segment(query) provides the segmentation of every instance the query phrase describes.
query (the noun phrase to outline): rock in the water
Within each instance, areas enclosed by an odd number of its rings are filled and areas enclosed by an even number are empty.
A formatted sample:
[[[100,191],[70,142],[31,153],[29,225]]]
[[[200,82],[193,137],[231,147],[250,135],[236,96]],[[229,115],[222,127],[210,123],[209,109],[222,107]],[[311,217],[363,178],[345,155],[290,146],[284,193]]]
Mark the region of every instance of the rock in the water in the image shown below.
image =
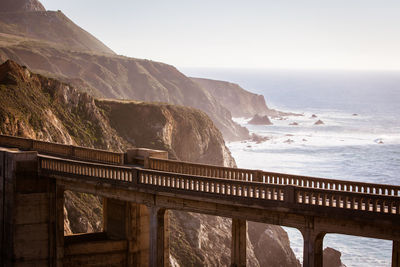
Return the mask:
[[[341,252],[329,247],[328,247],[324,249],[323,254],[323,266],[326,267],[347,267],[342,263],[341,258]]]
[[[297,122],[293,122],[288,125],[294,126],[298,126],[299,124]]]
[[[317,115],[316,114],[312,114],[311,118],[317,118]]]
[[[314,125],[324,125],[325,123],[321,120],[319,120],[315,122]]]
[[[357,113],[355,113],[351,115],[355,116],[359,116],[358,115]]]
[[[265,136],[261,136],[253,133],[251,136],[251,141],[256,142],[256,144],[259,144],[266,141],[270,139],[269,137]]]
[[[268,117],[267,115],[263,116],[261,116],[257,114],[248,122],[248,124],[259,125],[272,125],[272,123]]]
[[[265,224],[254,222],[248,221],[248,233],[249,239],[252,244],[254,248],[254,253],[259,262],[259,266],[270,266],[301,267],[300,262],[296,258],[294,252],[290,249],[290,245],[289,239],[287,234],[282,228],[278,226]],[[253,266],[249,264],[248,266]]]

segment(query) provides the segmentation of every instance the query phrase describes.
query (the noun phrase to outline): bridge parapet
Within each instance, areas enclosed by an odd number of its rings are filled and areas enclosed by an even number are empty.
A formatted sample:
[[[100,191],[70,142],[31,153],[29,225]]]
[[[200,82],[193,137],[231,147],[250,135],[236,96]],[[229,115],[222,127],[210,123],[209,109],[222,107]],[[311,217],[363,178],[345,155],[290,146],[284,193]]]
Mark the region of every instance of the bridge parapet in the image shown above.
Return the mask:
[[[393,266],[400,267],[399,257],[400,253],[400,199],[398,186],[385,185],[326,179],[251,170],[222,167],[167,160],[167,152],[148,149],[136,149],[123,153],[108,153],[120,155],[117,159],[122,159],[119,164],[112,159],[97,157],[98,150],[63,145],[4,136],[0,136],[0,146],[18,147],[25,150],[35,149],[42,153],[36,156],[36,152],[16,152],[22,154],[34,153],[35,157],[30,165],[33,169],[28,173],[24,172],[24,165],[16,165],[15,171],[21,188],[28,190],[32,186],[36,187],[45,181],[51,190],[32,196],[36,197],[43,193],[47,202],[35,204],[37,210],[46,209],[45,219],[49,218],[53,228],[48,235],[49,247],[53,248],[49,260],[59,262],[63,259],[76,263],[81,260],[103,261],[97,255],[118,255],[111,261],[136,262],[138,267],[148,260],[150,266],[161,266],[168,261],[168,239],[165,211],[171,209],[202,213],[233,218],[232,231],[232,265],[245,264],[245,245],[246,220],[251,220],[294,227],[302,232],[304,239],[304,265],[311,267],[322,266],[322,240],[325,233],[338,233],[393,240]],[[65,244],[62,237],[63,221],[63,190],[70,190],[98,195],[106,198],[105,205],[104,227],[107,240],[103,240],[109,247],[101,253],[95,249],[98,243]],[[83,246],[91,250],[84,256],[71,250]],[[3,169],[0,164],[0,178],[6,174],[5,168],[7,162],[2,160]],[[133,164],[140,162],[145,168],[130,165],[120,166],[124,163]],[[28,182],[32,179],[41,183]],[[27,202],[21,201],[17,205]]]
[[[94,149],[77,146],[67,145],[55,143],[36,140],[12,136],[0,135],[0,146],[11,147],[18,148],[24,150],[32,150],[41,153],[83,160],[99,162],[120,165],[124,164],[125,153],[113,152],[104,150]]]
[[[174,190],[185,191],[193,195],[197,193],[200,195],[206,194],[224,197],[233,197],[247,203],[249,199],[281,202],[290,208],[294,205],[299,205],[311,207],[321,206],[344,210],[350,210],[362,212],[368,212],[398,215],[400,214],[400,198],[396,196],[380,195],[365,193],[316,188],[311,188],[292,185],[273,184],[207,177],[196,175],[190,175],[137,168],[80,162],[71,160],[59,159],[43,156],[39,156],[39,167],[42,172],[48,172],[83,176],[108,180],[126,182],[141,186],[148,186],[157,187],[158,191],[167,191]]]
[[[294,175],[256,170],[232,168],[210,165],[178,161],[156,158],[149,158],[149,168],[154,170],[172,172],[193,175],[199,175],[209,177],[221,178],[233,180],[260,182],[268,184],[285,185],[291,185],[300,187],[350,192],[391,196],[400,196],[400,186],[389,185],[339,180],[304,176],[300,175]]]

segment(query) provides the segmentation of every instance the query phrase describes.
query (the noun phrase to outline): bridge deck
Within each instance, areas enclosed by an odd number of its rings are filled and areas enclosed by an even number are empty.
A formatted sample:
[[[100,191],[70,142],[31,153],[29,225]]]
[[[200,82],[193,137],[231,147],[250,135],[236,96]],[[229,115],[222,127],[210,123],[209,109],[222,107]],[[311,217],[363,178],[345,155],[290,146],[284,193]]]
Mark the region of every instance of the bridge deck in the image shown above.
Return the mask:
[[[47,178],[63,189],[95,194],[107,198],[142,204],[150,207],[153,222],[157,222],[158,210],[174,209],[234,218],[233,229],[242,229],[247,220],[298,228],[304,236],[304,266],[322,266],[322,240],[325,233],[337,233],[393,240],[393,266],[400,266],[399,256],[400,250],[400,186],[336,180],[234,168],[230,168],[161,159],[157,157],[165,157],[165,152],[142,149],[125,153],[119,153],[0,135],[0,147],[12,147],[24,150],[32,150],[40,153],[34,159],[39,177]],[[234,253],[235,262],[245,262],[241,256],[245,255],[245,244]],[[150,233],[151,244],[156,244],[159,231],[154,228]],[[150,256],[151,266],[157,266],[154,257]],[[243,238],[233,239],[235,244],[241,244]],[[163,258],[153,250],[151,255],[158,255],[157,260]],[[246,236],[243,230],[239,236]]]
[[[138,195],[143,197],[142,202],[152,201],[164,199],[166,208],[187,210],[230,217],[237,217],[283,225],[299,228],[304,224],[304,216],[317,217],[326,222],[331,221],[325,231],[348,234],[355,234],[362,225],[364,229],[369,226],[371,230],[356,235],[388,239],[392,240],[394,236],[400,236],[400,218],[399,214],[400,198],[396,196],[388,196],[364,193],[302,187],[300,186],[273,184],[189,175],[151,170],[136,167],[118,166],[72,160],[40,155],[39,160],[39,170],[42,175],[62,180],[64,184],[79,191],[91,190],[96,194],[103,194],[109,198],[111,193],[106,193],[111,186],[115,188],[113,197],[120,198],[123,190],[128,199],[137,201]],[[345,221],[352,221],[352,227],[348,227],[349,223],[342,230],[331,226],[338,224],[338,220]],[[210,210],[209,202],[222,206],[217,209],[212,205]],[[388,226],[383,230],[375,231],[384,225]],[[240,214],[232,215],[235,210],[240,210]],[[195,201],[202,204],[187,204]],[[248,214],[250,209],[255,215]],[[90,185],[95,185],[95,189]]]

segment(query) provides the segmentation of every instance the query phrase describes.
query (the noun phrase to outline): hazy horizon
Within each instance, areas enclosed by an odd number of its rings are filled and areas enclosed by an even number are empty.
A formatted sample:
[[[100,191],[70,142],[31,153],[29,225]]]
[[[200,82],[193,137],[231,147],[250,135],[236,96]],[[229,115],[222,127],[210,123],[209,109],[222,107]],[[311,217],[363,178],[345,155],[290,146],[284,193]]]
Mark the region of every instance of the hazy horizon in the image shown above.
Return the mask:
[[[371,0],[335,1],[325,1],[307,0],[299,2],[294,0],[245,2],[239,1],[205,1],[199,2],[191,0],[153,1],[146,2],[118,0],[111,5],[109,1],[81,1],[41,0],[47,10],[61,10],[72,20],[102,41],[118,54],[164,62],[179,67],[266,69],[357,70],[400,70],[400,34],[398,30],[400,25],[400,17],[398,13],[400,2],[392,0],[381,2]]]

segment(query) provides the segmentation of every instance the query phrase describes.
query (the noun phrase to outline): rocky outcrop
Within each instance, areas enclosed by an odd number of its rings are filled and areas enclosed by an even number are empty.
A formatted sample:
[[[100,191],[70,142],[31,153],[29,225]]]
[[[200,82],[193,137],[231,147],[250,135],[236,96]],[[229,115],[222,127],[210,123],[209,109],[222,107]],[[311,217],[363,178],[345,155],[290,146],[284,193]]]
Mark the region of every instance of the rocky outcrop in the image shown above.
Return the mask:
[[[257,125],[272,125],[272,123],[268,117],[267,115],[261,116],[257,114],[249,121],[248,120],[248,124]]]
[[[300,262],[296,258],[293,252],[290,248],[290,244],[287,233],[279,226],[265,224],[253,222],[248,222],[248,232],[249,238],[254,248],[255,255],[259,262],[260,266],[292,267],[301,267]]]
[[[319,120],[315,122],[314,125],[324,125],[325,123],[321,120]]]
[[[64,216],[64,230],[65,234],[82,233],[100,232],[103,228],[102,221],[102,198],[89,194],[73,192],[69,191],[65,191]]]
[[[341,260],[341,252],[329,247],[328,247],[324,249],[323,254],[323,266],[326,267],[345,267],[347,266],[343,264]]]
[[[197,108],[207,113],[214,123],[222,133],[225,139],[230,141],[248,139],[249,135],[248,130],[233,121],[230,111],[224,107],[206,90],[180,72],[173,66],[157,62],[117,56],[107,47],[88,33],[84,31],[67,18],[62,12],[49,12],[4,13],[0,18],[0,60],[11,59],[37,72],[54,77],[60,80],[71,82],[75,85],[85,84],[85,88],[89,93],[98,97],[125,99],[132,99],[140,101],[163,102]]]
[[[83,145],[91,147],[99,147],[105,149],[120,150],[127,142],[121,139],[110,126],[107,120],[96,106],[93,98],[71,86],[54,79],[49,79],[41,75],[33,74],[26,68],[19,65],[12,61],[8,61],[0,66],[0,132],[8,134],[61,143]]]
[[[109,119],[111,127],[117,131],[117,134],[134,146],[138,146],[150,148],[167,150],[172,158],[182,159],[193,162],[208,163],[225,166],[234,166],[236,165],[229,151],[225,145],[222,135],[216,128],[213,123],[205,113],[196,109],[162,103],[151,103],[132,101],[97,100],[96,104],[100,109],[104,111],[105,116]]]
[[[172,155],[182,160],[193,160],[204,163],[234,166],[234,161],[224,143],[221,135],[212,122],[203,112],[190,108],[157,103],[147,103],[128,101],[95,100],[87,94],[80,92],[70,85],[35,74],[13,62],[9,61],[0,66],[0,133],[9,134],[69,144],[75,144],[119,151],[124,150],[131,146],[144,146],[169,150]],[[230,264],[230,220],[226,218],[181,212],[171,212],[171,257],[176,265],[184,266],[193,265],[213,266]],[[89,232],[101,230],[101,199],[91,195],[70,192],[66,192],[65,212],[65,233]],[[260,266],[264,255],[255,251],[283,250],[276,255],[284,255],[282,261],[292,262],[294,256],[289,253],[290,249],[289,245],[278,231],[284,231],[278,227],[273,231],[273,238],[265,242],[250,237],[250,233],[259,231],[249,223],[249,233],[248,252],[249,266]]]
[[[201,78],[190,78],[194,81],[200,85],[216,98],[226,108],[231,111],[233,117],[251,117],[257,114],[266,115],[271,115],[276,112],[268,108],[265,101],[264,96],[256,94],[250,92],[245,90],[237,84],[232,83],[228,82]]]
[[[35,0],[0,0],[0,12],[19,12],[40,11],[46,11],[42,4],[39,1]]]
[[[293,115],[297,116],[300,114],[289,113],[275,110],[271,109],[267,106],[263,95],[254,94],[244,89],[237,84],[228,82],[201,78],[190,78],[197,83],[205,89],[211,94],[226,108],[231,112],[233,117],[251,117],[257,114],[260,115],[266,115],[272,117],[277,117]]]

